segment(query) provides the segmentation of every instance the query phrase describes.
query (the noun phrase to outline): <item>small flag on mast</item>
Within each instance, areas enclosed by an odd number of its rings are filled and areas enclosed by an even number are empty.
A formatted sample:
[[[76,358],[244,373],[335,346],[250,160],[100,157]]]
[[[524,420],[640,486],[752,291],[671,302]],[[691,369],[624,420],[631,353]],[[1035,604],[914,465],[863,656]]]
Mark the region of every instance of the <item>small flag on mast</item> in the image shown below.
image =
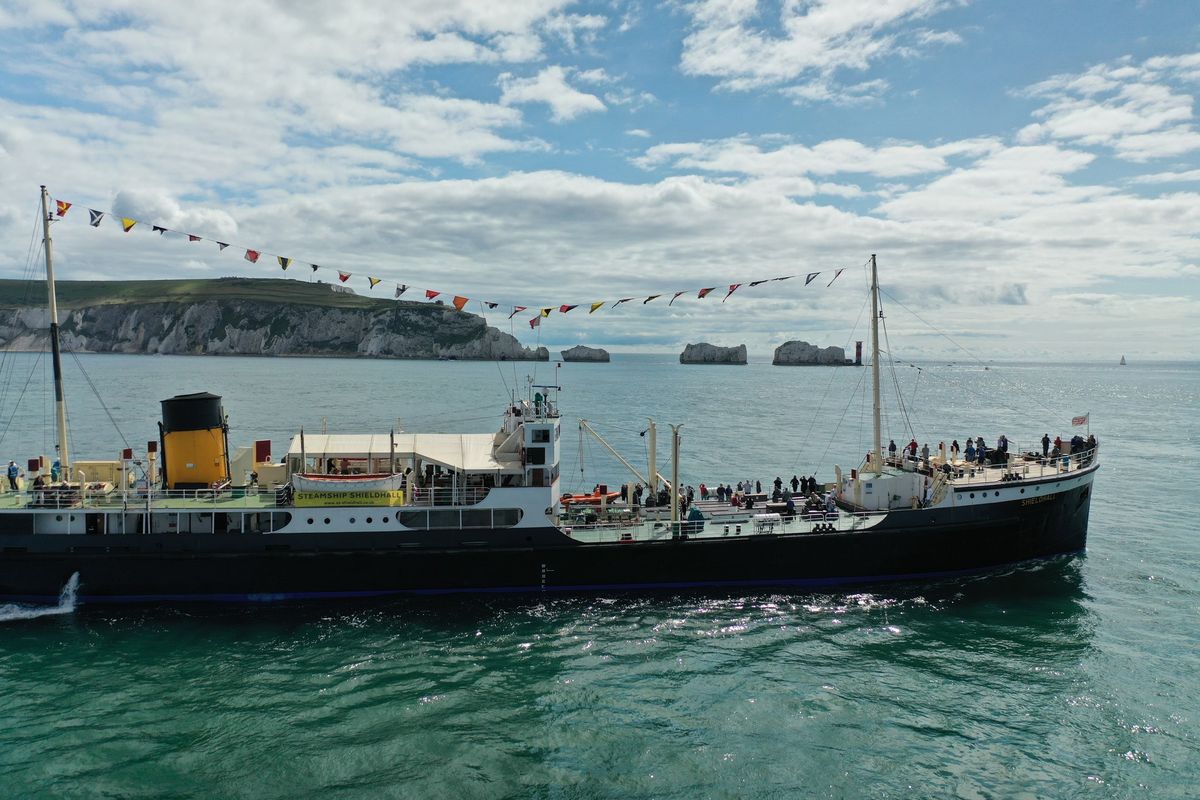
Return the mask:
[[[57,208],[57,216],[64,217],[70,208],[72,204],[62,200],[56,200]]]
[[[1076,416],[1072,418],[1072,426],[1080,426],[1085,425],[1089,423],[1090,412],[1089,412],[1081,416]]]

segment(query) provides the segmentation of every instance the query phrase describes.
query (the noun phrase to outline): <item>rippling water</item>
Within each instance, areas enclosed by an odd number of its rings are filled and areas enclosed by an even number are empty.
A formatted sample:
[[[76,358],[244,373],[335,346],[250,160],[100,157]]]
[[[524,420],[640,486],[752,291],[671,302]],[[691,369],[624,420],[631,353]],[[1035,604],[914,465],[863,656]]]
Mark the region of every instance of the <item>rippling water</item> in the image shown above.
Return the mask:
[[[1103,447],[1087,556],[985,578],[836,594],[683,594],[468,598],[256,607],[88,608],[23,620],[14,606],[0,613],[0,796],[215,797],[1193,797],[1200,779],[1200,556],[1193,521],[1200,506],[1186,480],[1196,473],[1200,372],[1195,365],[1105,366],[996,365],[991,369],[926,365],[896,375],[921,440],[1005,433],[1021,442],[1065,431],[1064,418],[1089,410]],[[863,403],[846,401],[864,370],[681,367],[665,357],[641,357],[562,369],[564,415],[588,417],[637,461],[644,460],[643,417],[685,422],[685,481],[771,478],[856,461],[866,446]],[[402,424],[412,430],[487,430],[496,419],[495,408],[532,367],[482,364],[95,356],[81,359],[131,443],[152,438],[157,399],[203,388],[225,394],[235,441],[270,436],[281,451],[294,424],[347,432]],[[105,412],[88,396],[72,395],[77,453],[103,458],[117,446]],[[582,484],[626,479],[595,445],[579,445],[570,421],[564,421],[564,472]],[[42,448],[43,398],[18,413],[0,445],[14,459]],[[39,370],[32,356],[11,357],[0,378]],[[889,424],[897,441],[904,432],[894,412]]]

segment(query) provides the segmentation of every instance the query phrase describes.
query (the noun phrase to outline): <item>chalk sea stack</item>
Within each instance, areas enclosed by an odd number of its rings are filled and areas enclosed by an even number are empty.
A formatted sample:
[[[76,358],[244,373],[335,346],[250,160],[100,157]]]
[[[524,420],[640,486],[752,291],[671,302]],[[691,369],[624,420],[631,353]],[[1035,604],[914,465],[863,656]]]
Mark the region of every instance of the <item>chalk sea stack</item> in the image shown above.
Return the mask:
[[[747,361],[747,349],[744,344],[733,347],[722,347],[706,343],[688,343],[680,356],[680,364],[736,364],[745,365]]]
[[[581,362],[604,363],[610,362],[610,356],[608,352],[601,348],[593,348],[581,345],[576,346],[560,352],[564,362]]]
[[[780,345],[774,352],[773,365],[799,365],[806,366],[835,365],[842,366],[853,362],[846,360],[844,351],[842,347],[833,346],[822,348],[803,341],[793,340]]]

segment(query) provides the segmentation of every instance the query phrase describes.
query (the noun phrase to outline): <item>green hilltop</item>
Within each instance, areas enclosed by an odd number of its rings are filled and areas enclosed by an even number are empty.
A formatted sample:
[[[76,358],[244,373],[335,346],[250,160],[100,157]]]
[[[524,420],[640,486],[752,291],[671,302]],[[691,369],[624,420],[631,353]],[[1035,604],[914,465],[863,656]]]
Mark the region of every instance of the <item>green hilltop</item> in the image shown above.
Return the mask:
[[[390,287],[374,297],[334,290],[334,284],[309,282],[292,279],[226,277],[215,279],[103,281],[56,281],[57,302],[64,309],[109,305],[178,302],[194,303],[210,300],[249,300],[340,308],[375,309],[395,306],[398,301],[383,295],[392,291]],[[11,308],[45,305],[48,301],[46,285],[42,282],[0,278],[0,307]],[[426,307],[430,304],[404,302],[402,304]]]

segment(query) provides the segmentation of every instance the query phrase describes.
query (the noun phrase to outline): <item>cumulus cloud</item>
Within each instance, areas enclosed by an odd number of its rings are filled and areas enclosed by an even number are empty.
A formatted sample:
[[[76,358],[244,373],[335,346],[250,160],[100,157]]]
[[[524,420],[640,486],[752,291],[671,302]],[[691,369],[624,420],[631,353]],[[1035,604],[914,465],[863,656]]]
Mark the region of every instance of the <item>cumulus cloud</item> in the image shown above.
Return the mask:
[[[578,90],[567,83],[568,70],[560,66],[550,66],[542,70],[535,76],[528,78],[520,78],[507,73],[500,75],[498,81],[502,89],[501,102],[506,105],[534,103],[543,103],[549,106],[553,121],[566,122],[587,113],[605,111],[607,107],[598,97]]]
[[[672,348],[699,332],[761,351],[787,338],[842,342],[862,303],[862,262],[877,251],[886,285],[958,336],[994,337],[1003,355],[1059,353],[1066,331],[1083,331],[1080,353],[1109,353],[1134,327],[1188,354],[1200,346],[1195,278],[1200,272],[1200,216],[1191,97],[1200,76],[1200,57],[1179,55],[1118,62],[1049,79],[996,103],[1034,102],[1028,124],[945,141],[934,125],[901,141],[872,136],[835,107],[822,112],[847,121],[840,133],[798,135],[770,115],[729,117],[730,91],[755,86],[804,103],[870,103],[888,89],[877,71],[887,57],[926,56],[959,40],[935,18],[949,2],[786,3],[775,21],[758,4],[697,3],[638,22],[639,28],[684,18],[687,30],[653,29],[684,44],[685,72],[712,77],[721,89],[707,95],[621,71],[623,62],[595,49],[621,37],[618,10],[605,20],[553,1],[401,6],[384,20],[370,4],[319,5],[217,0],[204,8],[43,3],[28,14],[0,11],[1,77],[29,90],[0,97],[0,274],[22,275],[38,182],[79,206],[56,227],[56,254],[64,278],[129,278],[162,275],[280,274],[275,264],[243,262],[237,244],[353,271],[360,292],[369,273],[393,281],[529,307],[664,292],[848,267],[837,285],[788,281],[740,290],[726,305],[683,297],[668,310],[638,303],[529,330],[518,317],[514,330],[525,337]],[[89,228],[86,207],[126,214],[147,223],[126,235],[114,224]],[[235,243],[229,250],[145,231],[151,223]],[[898,313],[888,316],[892,335],[920,336]],[[1139,163],[1162,155],[1171,158],[1150,171]],[[594,123],[555,127],[546,120]]]
[[[835,75],[843,70],[862,71],[889,54],[918,55],[925,48],[957,43],[960,39],[952,31],[906,30],[904,26],[959,4],[950,0],[895,0],[888,3],[830,0],[782,4],[778,18],[767,22],[757,2],[728,3],[721,0],[699,0],[684,7],[691,20],[691,30],[685,41],[680,65],[686,74],[717,78],[724,89],[745,90],[788,85],[791,97],[804,101],[860,102],[887,87],[883,81],[856,82],[850,87],[841,86]]]
[[[830,175],[841,173],[860,173],[890,178],[941,172],[949,168],[952,159],[961,156],[979,156],[1001,149],[1000,141],[993,139],[973,139],[932,146],[901,142],[872,147],[851,139],[826,140],[815,145],[789,144],[770,147],[746,135],[711,141],[655,145],[632,161],[644,169],[665,167],[761,177],[773,176]]]
[[[1152,58],[1140,63],[1126,57],[1115,62],[1098,65],[1078,74],[1060,74],[1026,88],[1021,95],[1045,101],[1034,113],[1039,122],[1022,129],[1020,136],[1025,143],[1046,139],[1068,141],[1079,145],[1109,148],[1120,158],[1135,162],[1180,155],[1200,149],[1200,133],[1194,123],[1193,97],[1184,90],[1188,84],[1200,82],[1200,53],[1181,56]]]

